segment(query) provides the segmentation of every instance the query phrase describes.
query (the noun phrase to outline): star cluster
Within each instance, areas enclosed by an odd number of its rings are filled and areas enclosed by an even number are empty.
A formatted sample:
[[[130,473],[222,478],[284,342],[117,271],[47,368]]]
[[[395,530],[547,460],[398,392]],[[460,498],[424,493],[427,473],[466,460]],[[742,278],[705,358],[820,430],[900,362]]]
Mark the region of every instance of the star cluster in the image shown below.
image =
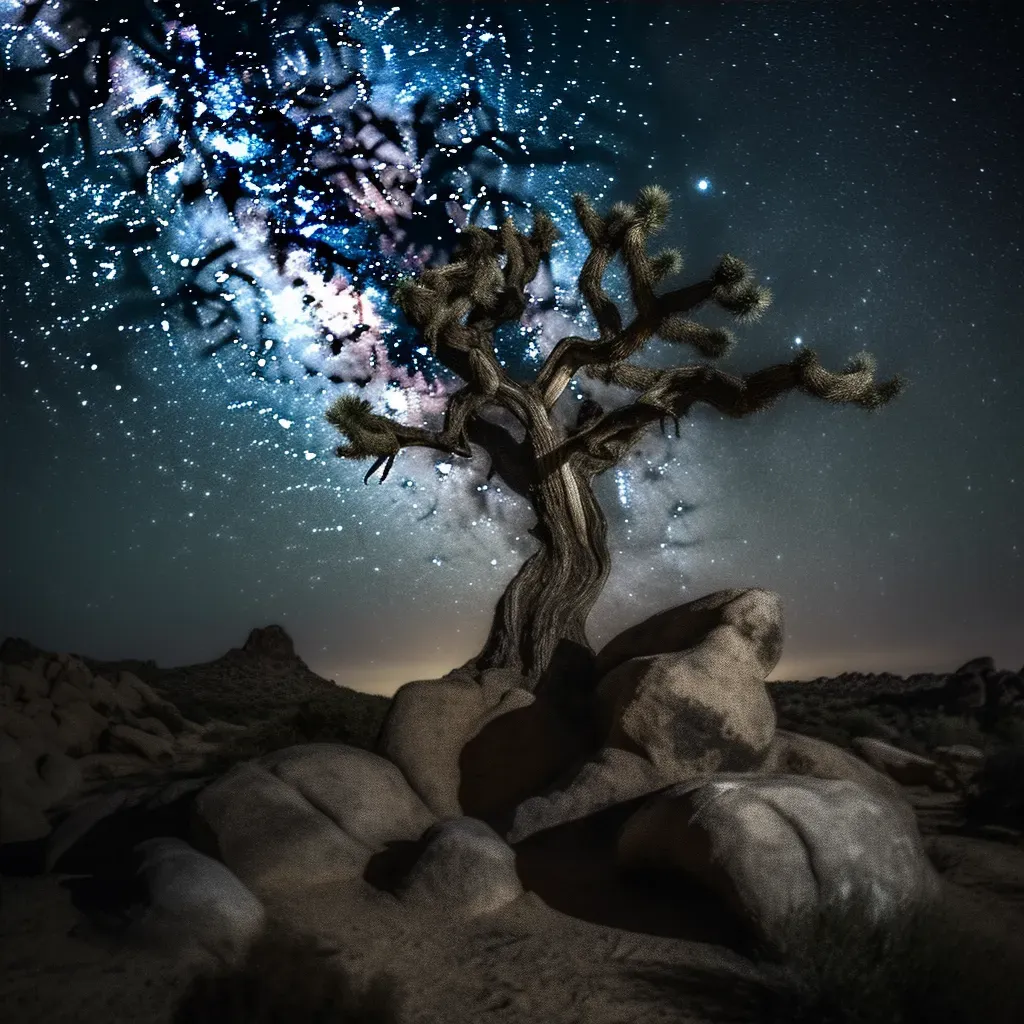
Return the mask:
[[[96,14],[102,4],[0,0],[6,90],[2,274],[4,450],[10,502],[3,630],[60,649],[179,663],[215,656],[256,625],[280,621],[318,672],[368,689],[445,671],[473,653],[486,632],[494,601],[532,548],[530,510],[487,476],[487,458],[447,460],[420,448],[401,453],[386,486],[362,486],[366,465],[333,458],[337,435],[323,418],[329,401],[348,390],[404,422],[435,426],[456,383],[402,320],[389,295],[398,280],[448,256],[461,228],[546,208],[563,232],[520,326],[497,339],[499,358],[516,377],[528,378],[563,334],[594,332],[574,286],[587,246],[571,212],[571,193],[584,190],[603,208],[656,181],[676,200],[666,240],[686,253],[681,279],[697,280],[726,249],[746,258],[777,297],[763,324],[741,330],[732,373],[779,362],[809,344],[835,369],[863,347],[877,355],[880,375],[906,374],[912,389],[876,416],[795,397],[753,422],[734,423],[703,409],[596,482],[611,528],[614,575],[592,621],[597,639],[658,609],[727,586],[764,585],[783,594],[789,620],[783,679],[849,669],[915,671],[979,653],[1023,657],[1007,606],[1021,583],[1019,499],[1024,421],[1011,397],[1020,378],[1020,284],[999,270],[1019,260],[1021,210],[1013,135],[1016,22],[955,5],[934,16],[920,5],[858,21],[835,7],[797,15],[795,4],[698,6],[579,4],[345,4],[249,0],[141,4],[130,23]],[[626,393],[588,381],[573,387],[562,414],[587,397],[614,406]],[[993,69],[984,82],[945,59],[959,46]],[[653,366],[694,361],[662,343],[648,353]],[[608,290],[625,304],[625,282],[613,273]]]

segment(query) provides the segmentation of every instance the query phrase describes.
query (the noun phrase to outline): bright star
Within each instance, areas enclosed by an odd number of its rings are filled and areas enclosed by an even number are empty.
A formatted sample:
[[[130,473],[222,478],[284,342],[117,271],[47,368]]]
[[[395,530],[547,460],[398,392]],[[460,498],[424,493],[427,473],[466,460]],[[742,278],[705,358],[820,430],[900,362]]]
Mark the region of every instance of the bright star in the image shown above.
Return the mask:
[[[701,191],[705,191],[709,190],[711,184],[709,180],[705,178],[701,178],[697,183],[697,188]]]

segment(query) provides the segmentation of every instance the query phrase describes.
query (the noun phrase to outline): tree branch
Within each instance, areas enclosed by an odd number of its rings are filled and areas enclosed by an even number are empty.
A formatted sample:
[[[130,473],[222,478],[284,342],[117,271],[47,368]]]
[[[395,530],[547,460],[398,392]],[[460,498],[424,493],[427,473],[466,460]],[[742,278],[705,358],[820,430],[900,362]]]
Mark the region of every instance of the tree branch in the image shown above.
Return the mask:
[[[668,194],[658,187],[642,188],[635,205],[615,204],[606,217],[601,217],[582,193],[574,196],[575,214],[592,247],[579,276],[579,288],[598,325],[599,339],[590,340],[576,336],[560,340],[539,372],[535,384],[545,406],[550,411],[574,375],[583,367],[606,366],[626,360],[656,334],[671,342],[694,345],[703,355],[716,359],[728,352],[733,340],[727,330],[706,327],[685,320],[683,316],[711,299],[739,319],[751,319],[760,315],[770,302],[770,291],[754,283],[746,266],[732,255],[724,255],[708,279],[656,296],[654,288],[664,277],[680,268],[682,258],[672,249],[653,256],[646,251],[649,237],[660,229],[669,211]],[[617,307],[603,289],[602,278],[614,254],[620,253],[628,276],[636,317],[624,328]]]
[[[738,377],[706,364],[646,372],[649,386],[633,404],[611,411],[559,445],[546,457],[541,474],[550,473],[576,454],[584,455],[590,465],[601,465],[599,472],[615,464],[638,443],[651,424],[667,416],[684,417],[696,402],[705,402],[730,417],[741,418],[767,408],[788,391],[797,390],[835,404],[854,404],[872,410],[887,403],[904,389],[907,383],[898,376],[881,383],[874,382],[875,359],[866,352],[858,354],[842,372],[831,372],[822,367],[812,349],[806,349],[791,362],[778,364]],[[628,367],[618,371],[642,371],[646,368]]]

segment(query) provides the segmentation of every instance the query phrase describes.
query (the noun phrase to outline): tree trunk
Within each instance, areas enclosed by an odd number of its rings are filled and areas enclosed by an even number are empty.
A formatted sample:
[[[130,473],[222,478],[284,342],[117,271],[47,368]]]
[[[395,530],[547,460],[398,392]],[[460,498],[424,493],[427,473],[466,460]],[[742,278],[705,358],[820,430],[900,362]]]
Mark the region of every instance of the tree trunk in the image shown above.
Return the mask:
[[[499,599],[487,642],[481,652],[463,667],[476,672],[489,668],[512,668],[525,678],[520,685],[531,690],[552,688],[568,698],[570,691],[590,688],[594,654],[586,638],[585,625],[610,571],[606,520],[594,495],[589,477],[572,460],[536,483],[532,495],[538,523],[529,531],[542,545],[524,564]]]

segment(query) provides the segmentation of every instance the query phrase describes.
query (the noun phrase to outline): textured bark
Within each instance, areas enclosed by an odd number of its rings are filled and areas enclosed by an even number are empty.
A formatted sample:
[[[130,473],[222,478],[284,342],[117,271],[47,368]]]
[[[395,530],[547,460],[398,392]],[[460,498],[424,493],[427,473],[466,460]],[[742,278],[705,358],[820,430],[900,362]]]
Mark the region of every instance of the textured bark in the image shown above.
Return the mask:
[[[593,654],[585,634],[586,622],[610,572],[610,558],[607,545],[607,524],[588,479],[567,464],[540,484],[534,494],[537,522],[530,532],[540,542],[540,549],[526,561],[499,599],[488,639],[483,648],[465,667],[475,670],[497,667],[514,669],[524,676],[523,686],[534,690],[552,667],[558,675],[574,669],[586,672],[588,656]]]

